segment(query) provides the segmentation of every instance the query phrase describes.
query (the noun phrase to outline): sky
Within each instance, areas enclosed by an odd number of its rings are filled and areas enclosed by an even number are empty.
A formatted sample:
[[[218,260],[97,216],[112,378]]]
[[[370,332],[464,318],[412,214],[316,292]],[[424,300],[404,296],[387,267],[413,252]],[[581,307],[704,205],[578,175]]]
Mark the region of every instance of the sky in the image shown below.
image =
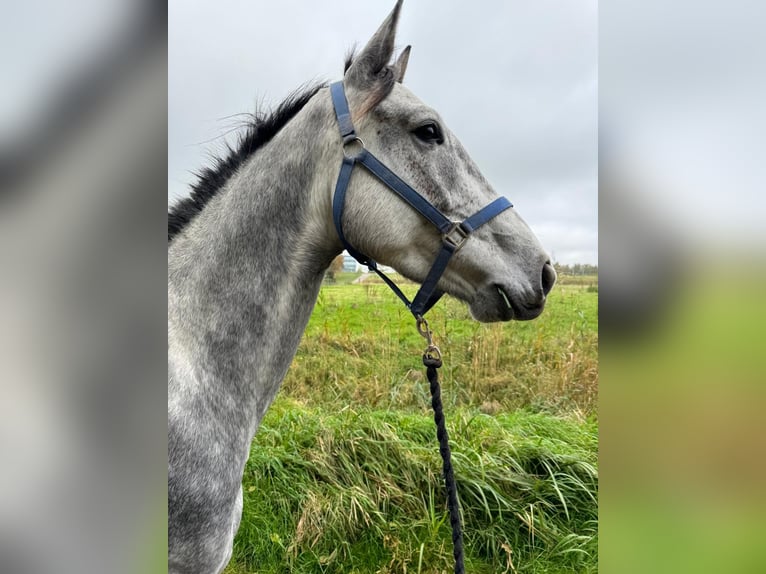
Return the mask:
[[[413,45],[405,83],[423,101],[438,111],[496,190],[509,198],[555,260],[564,264],[598,262],[598,60],[597,4],[596,0],[467,2],[426,0],[405,0],[397,32],[397,48]],[[232,130],[242,118],[236,114],[274,106],[300,85],[315,80],[336,80],[342,78],[344,56],[352,46],[362,47],[394,6],[394,0],[327,0],[320,2],[286,0],[278,2],[222,0],[214,2],[169,1],[168,136],[168,201],[187,194],[195,171],[210,163],[210,157],[221,151],[223,141],[234,141]]]

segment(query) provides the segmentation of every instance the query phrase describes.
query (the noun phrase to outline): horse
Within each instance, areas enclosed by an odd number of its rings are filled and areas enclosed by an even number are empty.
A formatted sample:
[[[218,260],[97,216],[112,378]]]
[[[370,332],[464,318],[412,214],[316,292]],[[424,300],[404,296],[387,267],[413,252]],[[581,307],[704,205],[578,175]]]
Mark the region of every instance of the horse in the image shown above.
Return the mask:
[[[333,194],[339,167],[349,152],[348,140],[342,139],[330,86],[318,84],[291,95],[270,114],[255,121],[242,137],[239,147],[201,175],[190,196],[172,207],[168,215],[168,565],[170,573],[218,574],[229,562],[242,511],[242,476],[253,438],[288,369],[316,301],[326,269],[346,244],[417,282],[424,283],[435,255],[445,243],[445,235],[371,173],[357,168],[348,180],[341,220],[344,239],[333,221]],[[395,34],[402,4],[400,0],[362,50],[347,58],[342,83],[350,120],[356,129],[351,146],[364,145],[449,219],[457,222],[499,198],[442,118],[403,85],[411,47],[394,59]],[[434,286],[467,303],[473,317],[480,322],[534,319],[541,313],[556,277],[548,255],[528,226],[508,203],[467,240],[449,261]]]

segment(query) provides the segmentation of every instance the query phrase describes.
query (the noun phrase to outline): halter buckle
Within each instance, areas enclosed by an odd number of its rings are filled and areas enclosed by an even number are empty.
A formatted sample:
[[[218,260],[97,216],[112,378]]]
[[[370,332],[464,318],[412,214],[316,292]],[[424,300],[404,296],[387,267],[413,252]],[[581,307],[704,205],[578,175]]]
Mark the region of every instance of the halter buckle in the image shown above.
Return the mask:
[[[470,234],[461,225],[458,221],[453,223],[449,230],[442,235],[442,239],[444,243],[453,247],[455,251],[459,250],[468,238]]]

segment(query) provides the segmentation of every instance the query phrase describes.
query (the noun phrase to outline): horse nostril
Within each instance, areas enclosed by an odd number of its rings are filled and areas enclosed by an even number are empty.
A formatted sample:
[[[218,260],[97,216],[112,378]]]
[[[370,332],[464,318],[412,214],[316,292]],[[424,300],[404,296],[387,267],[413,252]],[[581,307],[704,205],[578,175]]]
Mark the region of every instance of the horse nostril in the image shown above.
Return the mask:
[[[546,262],[543,267],[542,272],[542,286],[544,294],[546,295],[550,292],[556,281],[557,276],[555,270],[549,262]]]

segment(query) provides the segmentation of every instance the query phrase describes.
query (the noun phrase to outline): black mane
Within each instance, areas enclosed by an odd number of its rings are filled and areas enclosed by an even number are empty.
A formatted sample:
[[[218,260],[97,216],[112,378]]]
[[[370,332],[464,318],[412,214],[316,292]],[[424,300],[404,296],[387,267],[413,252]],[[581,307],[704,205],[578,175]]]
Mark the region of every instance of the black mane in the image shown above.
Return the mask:
[[[179,200],[168,210],[168,242],[172,241],[222,188],[229,179],[247,159],[251,155],[273,138],[308,102],[326,84],[320,83],[299,89],[292,93],[273,111],[266,113],[256,112],[239,139],[236,149],[229,147],[224,157],[214,158],[212,167],[205,168],[197,174],[197,182],[193,184],[190,196]]]

